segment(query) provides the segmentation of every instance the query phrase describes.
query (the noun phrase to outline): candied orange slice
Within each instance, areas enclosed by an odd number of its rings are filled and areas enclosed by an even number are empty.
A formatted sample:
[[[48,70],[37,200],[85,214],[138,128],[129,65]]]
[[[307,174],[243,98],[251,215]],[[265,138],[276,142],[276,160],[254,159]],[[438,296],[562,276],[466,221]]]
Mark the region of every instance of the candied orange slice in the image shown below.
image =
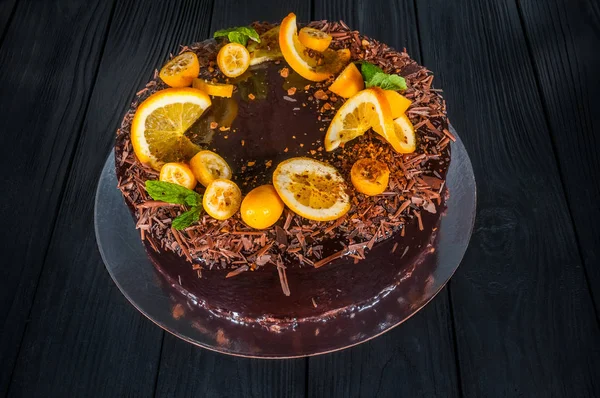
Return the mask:
[[[330,151],[336,149],[339,145],[347,142],[362,135],[370,128],[382,136],[387,139],[391,136],[395,136],[393,121],[388,103],[382,89],[377,88],[372,88],[363,90],[346,101],[336,113],[329,127],[325,137],[325,150]]]
[[[240,189],[234,182],[226,179],[214,179],[207,187],[203,197],[203,208],[210,216],[218,220],[226,220],[235,214],[240,207],[242,196]]]
[[[298,37],[300,42],[308,48],[317,51],[322,52],[326,50],[329,46],[332,40],[332,36],[320,30],[308,27],[305,27],[300,30]]]
[[[269,227],[275,223],[279,219],[283,212],[284,208],[284,204],[274,187],[271,185],[263,185],[253,189],[247,194],[242,201],[240,210],[242,219],[248,226],[257,229],[264,229]]]
[[[300,157],[289,159],[279,164],[273,174],[273,184],[282,201],[295,213],[310,220],[325,221],[338,219],[347,213],[350,208],[350,199],[347,193],[347,186],[342,176],[333,166],[310,158]]]
[[[331,85],[329,90],[339,96],[345,98],[350,98],[360,91],[364,89],[364,81],[361,73],[354,63],[349,63]]]
[[[396,151],[400,153],[413,153],[416,149],[416,137],[414,127],[408,117],[405,114],[400,117],[394,120],[394,125],[397,144]]]
[[[395,119],[403,115],[409,107],[412,101],[395,91],[391,90],[384,90],[384,93],[390,105],[392,116]]]
[[[228,43],[220,49],[217,55],[217,63],[222,73],[228,77],[236,77],[242,75],[247,70],[250,65],[250,54],[246,47],[238,43]]]
[[[370,196],[378,195],[384,192],[388,185],[390,172],[388,166],[383,162],[373,159],[360,159],[354,163],[351,169],[351,181],[357,191]]]
[[[201,148],[188,139],[184,134],[212,103],[209,96],[200,90],[189,88],[171,88],[156,92],[145,100],[137,109],[131,127],[131,140],[135,154],[141,162],[159,171],[164,163],[189,161]]]
[[[184,52],[167,62],[160,71],[159,76],[165,83],[171,87],[185,87],[190,86],[194,78],[198,77],[200,70],[199,60],[195,53],[191,52]]]
[[[224,159],[214,152],[207,150],[202,150],[195,155],[189,162],[193,174],[202,185],[206,187],[215,179],[230,179],[232,176],[232,170]]]
[[[165,163],[162,167],[160,171],[159,180],[161,181],[168,182],[182,186],[189,189],[194,189],[197,183],[196,179],[192,171],[189,166],[184,163],[170,162],[172,163]]]
[[[201,90],[211,96],[215,96],[229,98],[232,96],[234,88],[233,84],[215,83],[209,82],[203,79],[199,78],[195,78],[193,81],[193,87],[197,89]]]
[[[292,69],[306,79],[313,81],[322,81],[339,72],[350,61],[350,51],[346,49],[335,51],[327,48],[323,53],[319,53],[311,55],[309,50],[305,45],[300,42],[298,35],[295,14],[291,13],[282,21],[279,33],[279,42],[280,48],[286,62],[290,65]]]

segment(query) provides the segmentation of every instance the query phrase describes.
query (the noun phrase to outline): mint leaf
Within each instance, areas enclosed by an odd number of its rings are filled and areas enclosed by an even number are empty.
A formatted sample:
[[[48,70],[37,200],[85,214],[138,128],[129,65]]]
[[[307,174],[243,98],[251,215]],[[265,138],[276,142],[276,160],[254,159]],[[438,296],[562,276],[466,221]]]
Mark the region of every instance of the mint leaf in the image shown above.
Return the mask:
[[[372,77],[378,73],[383,73],[383,70],[379,67],[373,64],[371,64],[367,62],[362,62],[361,65],[361,73],[365,82],[371,81]]]
[[[386,79],[387,79],[388,75],[382,72],[378,72],[373,75],[370,79],[365,81],[367,89],[368,88],[373,87],[380,87]]]
[[[258,34],[254,28],[244,26],[242,27],[235,27],[216,31],[213,35],[214,38],[223,37],[227,37],[230,42],[234,43],[238,43],[246,46],[248,39],[250,39],[260,44],[260,39]]]
[[[245,35],[250,39],[258,43],[260,43],[260,38],[256,30],[250,27],[240,27],[236,29],[241,33]]]
[[[176,230],[180,230],[184,229],[188,227],[194,223],[198,222],[200,215],[202,211],[202,207],[192,207],[191,209],[181,214],[172,221],[172,227],[176,229]]]
[[[406,80],[401,76],[394,74],[390,74],[384,73],[382,69],[375,65],[365,62],[361,62],[361,72],[367,88],[374,87],[379,87],[386,90],[407,90]]]
[[[234,32],[236,31],[228,33],[228,38],[231,43],[238,43],[244,46],[246,46],[248,40],[247,36],[240,32]]]
[[[406,82],[404,78],[398,75],[388,75],[384,80],[379,87],[386,90],[396,90],[394,91],[402,90],[406,90],[407,88]]]
[[[150,180],[145,183],[146,190],[151,197],[155,200],[162,201],[169,203],[191,206],[200,206],[202,196],[194,191],[186,188],[179,185],[162,181]]]

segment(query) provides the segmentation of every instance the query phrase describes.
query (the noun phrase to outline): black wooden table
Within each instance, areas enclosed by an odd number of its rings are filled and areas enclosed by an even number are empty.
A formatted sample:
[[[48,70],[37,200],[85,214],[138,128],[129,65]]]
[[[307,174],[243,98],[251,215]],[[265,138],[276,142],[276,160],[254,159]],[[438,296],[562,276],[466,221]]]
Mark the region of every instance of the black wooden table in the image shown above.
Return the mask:
[[[503,396],[600,396],[600,190],[597,177],[600,171],[600,3],[594,0],[470,0],[460,1],[434,0],[331,1],[319,0],[264,1],[108,0],[70,1],[0,0],[0,158],[2,163],[0,213],[0,396],[82,397],[159,396],[312,396],[401,396],[480,397]],[[430,304],[403,325],[368,343],[337,353],[305,359],[274,361],[233,358],[200,349],[163,332],[128,304],[109,277],[97,250],[92,219],[94,191],[104,160],[112,147],[116,128],[134,95],[178,46],[209,37],[214,30],[257,20],[277,21],[292,10],[303,20],[340,19],[363,33],[409,52],[436,73],[434,84],[444,89],[451,119],[470,153],[478,185],[478,215],[469,250],[452,281]]]

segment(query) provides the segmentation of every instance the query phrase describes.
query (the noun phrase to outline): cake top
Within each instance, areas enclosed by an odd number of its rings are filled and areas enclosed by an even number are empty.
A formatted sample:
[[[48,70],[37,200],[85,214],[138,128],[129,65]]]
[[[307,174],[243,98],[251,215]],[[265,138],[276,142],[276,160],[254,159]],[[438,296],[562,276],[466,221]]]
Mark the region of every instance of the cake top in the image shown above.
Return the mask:
[[[443,198],[444,181],[450,158],[449,143],[453,138],[448,129],[444,100],[432,86],[433,75],[403,52],[397,52],[386,45],[360,35],[342,23],[318,21],[298,30],[293,13],[277,25],[255,23],[251,26],[217,31],[213,40],[185,46],[138,95],[124,120],[115,146],[119,186],[135,214],[142,237],[155,251],[173,251],[190,261],[201,276],[201,270],[230,268],[229,277],[269,265],[277,267],[284,293],[288,295],[285,267],[307,265],[317,268],[346,255],[361,260],[376,242],[406,231],[406,225],[413,223],[421,230],[433,229]]]

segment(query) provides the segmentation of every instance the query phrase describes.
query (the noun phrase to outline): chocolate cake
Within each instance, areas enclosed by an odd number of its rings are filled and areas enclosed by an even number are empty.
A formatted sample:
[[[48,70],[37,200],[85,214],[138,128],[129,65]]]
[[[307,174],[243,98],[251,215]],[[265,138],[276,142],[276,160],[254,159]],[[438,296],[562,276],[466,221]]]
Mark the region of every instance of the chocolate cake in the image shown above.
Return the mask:
[[[406,80],[407,88],[402,94],[413,102],[406,113],[415,127],[418,148],[411,154],[399,154],[379,135],[371,131],[330,152],[324,150],[323,140],[330,122],[344,100],[327,89],[334,79],[314,83],[301,77],[281,58],[254,65],[240,78],[227,79],[220,73],[215,61],[221,41],[209,40],[182,47],[180,52],[193,51],[200,61],[200,76],[208,80],[234,83],[236,88],[231,98],[212,98],[212,105],[185,134],[193,142],[222,156],[233,169],[233,179],[244,194],[261,184],[270,184],[274,168],[284,160],[295,157],[310,157],[334,166],[349,184],[352,165],[361,158],[377,158],[390,168],[389,186],[381,195],[369,196],[352,191],[350,212],[334,221],[312,221],[299,216],[287,208],[277,223],[263,231],[249,228],[238,214],[222,222],[203,213],[198,222],[182,230],[172,228],[171,221],[185,210],[184,206],[155,201],[147,193],[144,182],[158,179],[158,172],[141,163],[136,157],[130,140],[131,122],[139,104],[152,94],[168,87],[156,75],[137,95],[118,130],[115,148],[116,170],[120,188],[134,218],[150,258],[168,286],[189,304],[211,309],[215,315],[246,323],[258,322],[276,328],[306,319],[327,318],[357,303],[369,303],[401,280],[417,274],[419,266],[435,249],[436,228],[445,210],[445,178],[450,162],[450,142],[455,139],[449,130],[445,103],[438,90],[432,87],[433,74],[408,56],[407,51],[398,51],[348,28],[343,22],[316,21],[307,25],[329,33],[333,38],[330,49],[350,49],[352,62],[365,61],[381,67],[384,72],[398,74]],[[275,26],[267,23],[255,23],[251,26],[260,34]]]

